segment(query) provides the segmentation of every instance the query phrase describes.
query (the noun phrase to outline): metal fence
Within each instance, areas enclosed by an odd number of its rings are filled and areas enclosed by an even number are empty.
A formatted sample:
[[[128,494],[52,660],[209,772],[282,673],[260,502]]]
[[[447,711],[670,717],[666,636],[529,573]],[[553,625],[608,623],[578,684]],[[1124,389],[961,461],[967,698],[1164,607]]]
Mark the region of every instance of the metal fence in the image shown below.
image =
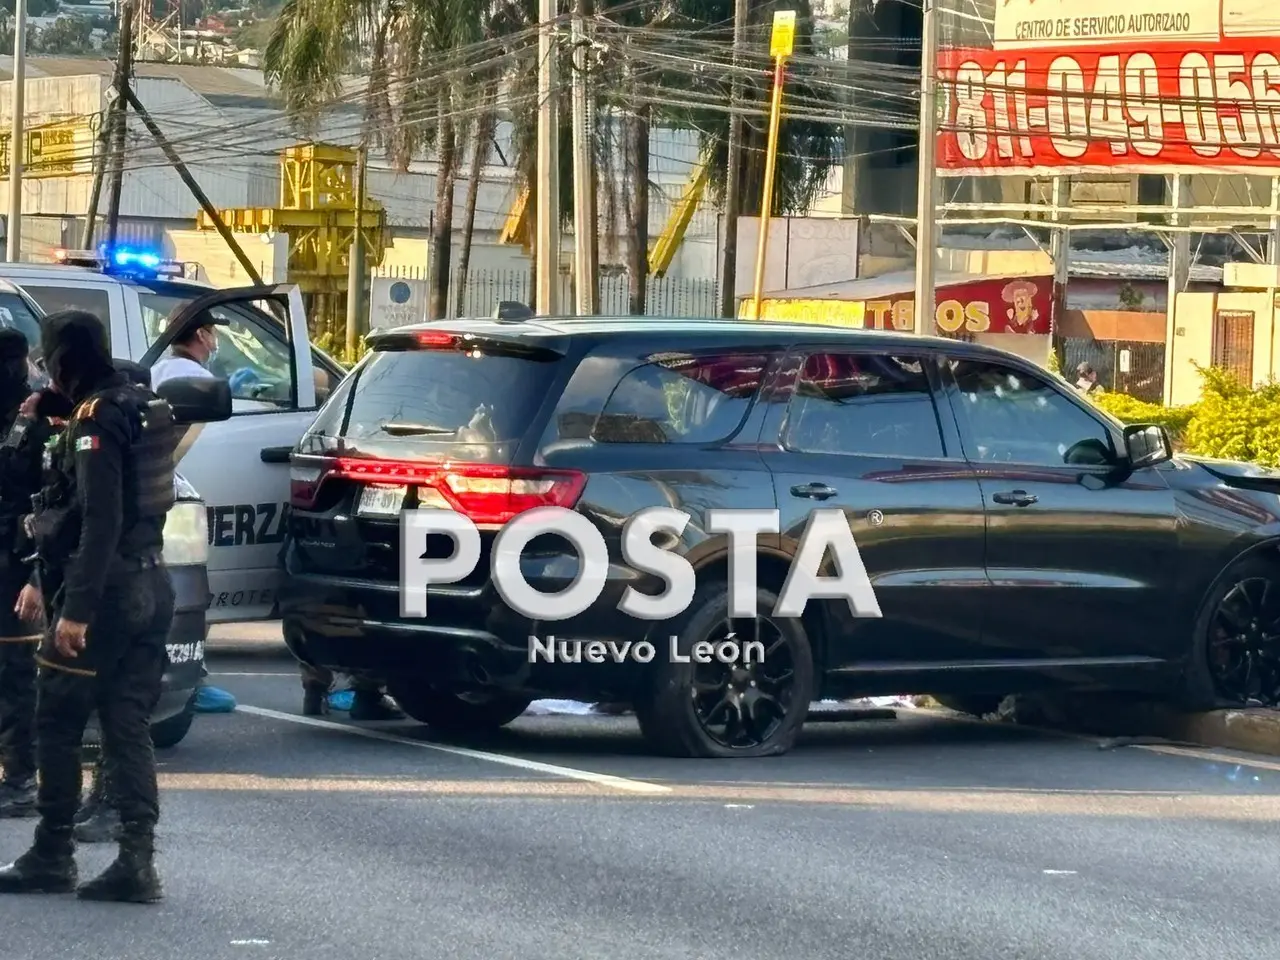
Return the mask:
[[[1163,400],[1165,347],[1163,343],[1097,340],[1091,338],[1059,337],[1054,342],[1063,376],[1074,383],[1076,367],[1082,363],[1087,363],[1097,372],[1099,381],[1106,390],[1127,395],[1148,402],[1159,404]]]
[[[528,269],[472,269],[464,279],[460,272],[455,273],[450,292],[451,315],[477,317],[490,316],[501,301],[510,301],[531,304],[534,298],[534,279]],[[719,317],[719,286],[716,280],[693,278],[649,277],[646,283],[646,315],[653,317]],[[629,277],[624,274],[601,276],[598,314],[630,316]],[[424,281],[428,279],[426,268],[400,267],[377,270],[375,276]],[[567,313],[572,313],[574,294],[572,278],[563,274],[558,278],[561,309]]]

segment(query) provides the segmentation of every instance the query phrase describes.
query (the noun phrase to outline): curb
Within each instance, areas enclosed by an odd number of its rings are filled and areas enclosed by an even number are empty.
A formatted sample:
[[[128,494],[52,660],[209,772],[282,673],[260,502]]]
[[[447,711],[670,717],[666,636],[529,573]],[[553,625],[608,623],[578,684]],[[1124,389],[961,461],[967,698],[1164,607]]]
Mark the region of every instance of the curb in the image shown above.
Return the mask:
[[[1016,723],[1032,723],[1103,737],[1139,737],[1168,741],[1170,745],[1194,745],[1280,757],[1280,710],[1261,708],[1243,708],[1225,709],[1190,714],[1177,711],[1165,705],[1149,703],[1118,703],[1111,699],[1097,700],[1091,698],[1068,702],[1016,702]],[[1022,716],[1028,705],[1035,716]]]

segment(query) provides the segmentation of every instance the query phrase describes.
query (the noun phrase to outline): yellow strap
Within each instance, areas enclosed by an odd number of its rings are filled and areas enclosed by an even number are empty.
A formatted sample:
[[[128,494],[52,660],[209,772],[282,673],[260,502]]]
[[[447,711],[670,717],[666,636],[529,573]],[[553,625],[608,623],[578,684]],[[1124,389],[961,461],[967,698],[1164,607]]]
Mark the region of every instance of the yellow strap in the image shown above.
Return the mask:
[[[37,664],[44,667],[74,675],[91,678],[96,677],[96,671],[76,668],[53,662],[38,654],[36,660]]]
[[[0,643],[18,643],[39,642],[42,638],[41,634],[34,635],[10,637],[0,637]]]

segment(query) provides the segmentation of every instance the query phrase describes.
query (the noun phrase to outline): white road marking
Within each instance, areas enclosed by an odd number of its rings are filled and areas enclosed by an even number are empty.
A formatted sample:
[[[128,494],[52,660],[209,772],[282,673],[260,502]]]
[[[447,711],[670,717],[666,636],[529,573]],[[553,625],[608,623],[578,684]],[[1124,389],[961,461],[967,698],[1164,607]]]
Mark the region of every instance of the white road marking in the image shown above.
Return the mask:
[[[248,939],[246,940],[234,940],[230,941],[230,945],[269,945],[271,941],[263,939]]]
[[[1078,871],[1070,870],[1063,870],[1045,869],[1041,872],[1046,875],[1076,875]]]
[[[346,734],[426,749],[569,779],[577,780],[628,792],[642,794],[666,794],[672,791],[668,786],[567,767],[506,755],[421,741],[379,730],[369,729],[247,705],[238,705],[237,711],[276,720],[341,732]]]
[[[729,803],[724,805],[726,809],[754,809],[754,804],[739,804]]]

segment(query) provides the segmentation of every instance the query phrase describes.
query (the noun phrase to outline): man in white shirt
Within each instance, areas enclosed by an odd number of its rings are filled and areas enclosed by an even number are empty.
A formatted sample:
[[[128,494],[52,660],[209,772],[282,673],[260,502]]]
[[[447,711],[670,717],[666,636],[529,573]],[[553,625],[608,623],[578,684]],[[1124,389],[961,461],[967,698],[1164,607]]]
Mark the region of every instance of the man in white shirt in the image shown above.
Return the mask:
[[[214,325],[210,323],[188,331],[173,341],[168,355],[157,361],[151,368],[151,384],[153,389],[165,380],[177,377],[217,378],[206,366],[217,353],[217,333]]]

